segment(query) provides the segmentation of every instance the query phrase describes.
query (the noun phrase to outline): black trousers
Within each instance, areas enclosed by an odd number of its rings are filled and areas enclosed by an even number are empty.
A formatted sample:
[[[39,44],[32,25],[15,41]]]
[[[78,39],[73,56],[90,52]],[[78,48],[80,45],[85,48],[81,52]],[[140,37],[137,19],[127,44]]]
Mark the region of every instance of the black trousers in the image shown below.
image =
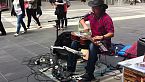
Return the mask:
[[[0,12],[0,30],[2,35],[6,35],[6,32],[3,26],[1,19],[1,10]]]
[[[37,19],[36,13],[37,9],[26,9],[26,11],[28,19],[27,27],[29,28],[30,26],[31,21],[31,17],[33,17],[36,22],[37,22],[38,26],[42,26],[41,25],[38,18]]]
[[[65,12],[61,14],[58,14],[57,16],[58,21],[57,19],[56,24],[60,29],[60,27],[63,28],[64,26],[64,21],[65,23],[66,28],[67,26],[67,13]]]

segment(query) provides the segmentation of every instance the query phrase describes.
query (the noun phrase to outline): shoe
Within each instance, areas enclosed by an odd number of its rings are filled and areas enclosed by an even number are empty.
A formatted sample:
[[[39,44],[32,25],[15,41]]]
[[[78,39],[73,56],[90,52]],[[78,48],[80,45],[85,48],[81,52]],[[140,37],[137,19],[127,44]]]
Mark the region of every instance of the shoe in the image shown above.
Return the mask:
[[[79,82],[100,82],[100,79],[96,79],[88,80],[84,78],[78,81]]]
[[[27,33],[27,29],[23,31],[25,32],[23,33]]]
[[[66,25],[64,28],[68,28]]]
[[[4,33],[0,34],[0,36],[5,36],[6,34],[7,33]]]
[[[38,26],[38,28],[42,28],[42,26]]]
[[[27,29],[30,29],[30,27],[27,27]]]
[[[20,34],[17,33],[15,33],[14,36],[16,37]]]
[[[66,71],[65,74],[66,78],[67,77],[74,75],[74,72]]]
[[[60,30],[60,28],[57,29]]]
[[[62,31],[66,29],[63,28],[60,28]]]
[[[95,79],[94,75],[92,74],[85,73],[85,74],[81,76],[81,77],[83,81],[81,82],[86,81],[91,81]]]
[[[27,30],[24,30],[22,33],[22,34],[27,33]]]

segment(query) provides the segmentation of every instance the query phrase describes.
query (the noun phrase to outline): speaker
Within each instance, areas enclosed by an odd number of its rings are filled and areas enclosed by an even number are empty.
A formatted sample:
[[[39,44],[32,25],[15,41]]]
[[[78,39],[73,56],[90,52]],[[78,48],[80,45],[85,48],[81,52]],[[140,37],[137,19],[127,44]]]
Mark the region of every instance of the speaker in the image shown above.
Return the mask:
[[[145,38],[139,38],[138,42],[137,43],[137,57],[141,56],[145,54]]]

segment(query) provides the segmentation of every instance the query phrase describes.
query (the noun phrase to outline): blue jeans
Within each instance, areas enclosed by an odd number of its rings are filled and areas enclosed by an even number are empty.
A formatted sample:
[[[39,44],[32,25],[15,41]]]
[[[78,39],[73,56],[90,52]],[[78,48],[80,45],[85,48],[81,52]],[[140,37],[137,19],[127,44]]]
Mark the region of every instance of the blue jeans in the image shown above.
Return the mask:
[[[98,60],[98,58],[97,54],[101,53],[98,46],[97,46],[92,43],[90,43],[89,46],[88,50],[89,48],[89,58],[87,64],[86,68],[85,66],[86,70],[86,73],[91,74],[93,74],[94,73],[96,61]],[[75,72],[76,67],[77,59],[76,55],[72,54],[68,54],[67,65],[67,70],[71,72]],[[79,42],[75,41],[73,41],[71,45],[71,48],[77,50],[78,50],[79,46]]]
[[[16,33],[18,33],[19,34],[21,26],[21,24],[25,31],[26,29],[27,31],[25,24],[23,20],[24,16],[21,14],[22,15],[18,15],[17,18],[17,29]]]

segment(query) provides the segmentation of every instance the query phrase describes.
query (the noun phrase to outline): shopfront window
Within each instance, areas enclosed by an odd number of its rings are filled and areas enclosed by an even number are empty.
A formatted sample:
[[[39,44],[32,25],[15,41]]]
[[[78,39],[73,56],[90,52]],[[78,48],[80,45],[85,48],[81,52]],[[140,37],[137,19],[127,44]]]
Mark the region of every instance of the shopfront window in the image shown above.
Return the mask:
[[[6,9],[8,9],[8,0],[0,0],[0,8],[1,10]]]

